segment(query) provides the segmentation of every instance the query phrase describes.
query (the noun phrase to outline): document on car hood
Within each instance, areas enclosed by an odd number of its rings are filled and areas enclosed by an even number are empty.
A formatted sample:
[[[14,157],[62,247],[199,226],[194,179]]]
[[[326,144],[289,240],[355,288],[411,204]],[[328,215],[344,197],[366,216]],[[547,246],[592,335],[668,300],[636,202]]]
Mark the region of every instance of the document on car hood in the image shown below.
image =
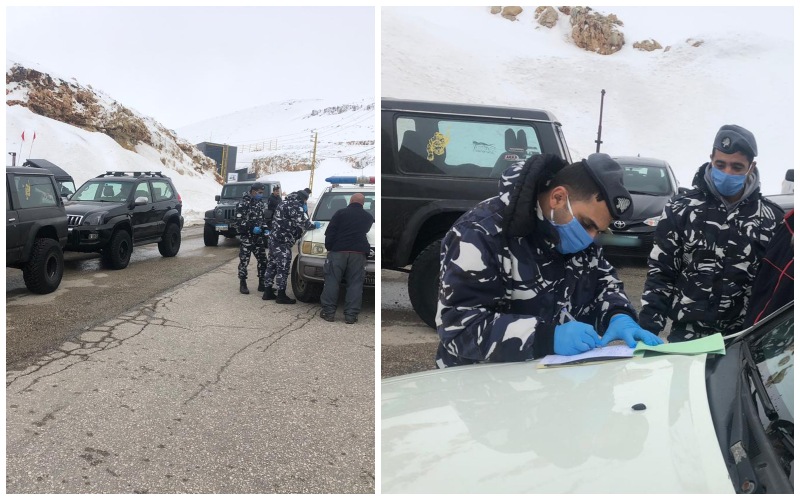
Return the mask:
[[[634,349],[624,345],[599,347],[580,354],[567,356],[554,354],[548,355],[540,360],[538,367],[547,367],[580,364],[617,359],[630,358],[634,357]]]

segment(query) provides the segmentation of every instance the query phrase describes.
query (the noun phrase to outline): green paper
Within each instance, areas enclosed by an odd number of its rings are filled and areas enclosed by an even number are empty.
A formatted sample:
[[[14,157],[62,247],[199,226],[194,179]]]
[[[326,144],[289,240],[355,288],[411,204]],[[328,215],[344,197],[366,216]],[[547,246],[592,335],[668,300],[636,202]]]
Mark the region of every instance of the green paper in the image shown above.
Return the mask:
[[[690,355],[706,353],[711,354],[719,354],[724,355],[726,351],[723,338],[720,332],[715,334],[689,341],[668,343],[655,346],[649,346],[640,341],[637,344],[634,350],[634,356],[643,356],[645,352],[649,353],[672,354],[685,354]]]

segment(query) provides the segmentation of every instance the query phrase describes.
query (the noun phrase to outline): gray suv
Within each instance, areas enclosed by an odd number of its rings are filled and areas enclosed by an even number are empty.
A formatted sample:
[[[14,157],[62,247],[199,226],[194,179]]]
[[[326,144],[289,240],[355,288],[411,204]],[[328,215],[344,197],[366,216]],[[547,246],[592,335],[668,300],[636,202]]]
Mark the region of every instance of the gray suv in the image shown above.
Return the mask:
[[[53,174],[44,169],[24,167],[6,167],[7,191],[7,226],[6,237],[7,243],[6,266],[21,269],[26,286],[31,292],[41,294],[51,293],[57,289],[62,279],[64,270],[63,249],[67,241],[68,228],[66,212]]]

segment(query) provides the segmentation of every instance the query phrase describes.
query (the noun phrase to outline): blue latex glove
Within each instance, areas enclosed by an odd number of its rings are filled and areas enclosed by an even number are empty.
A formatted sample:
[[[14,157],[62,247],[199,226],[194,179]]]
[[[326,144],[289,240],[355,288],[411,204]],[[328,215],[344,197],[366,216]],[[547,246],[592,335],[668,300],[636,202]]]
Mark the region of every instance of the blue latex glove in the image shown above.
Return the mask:
[[[252,229],[253,234],[257,235],[261,234],[262,230],[261,227],[257,226]]]
[[[642,329],[630,316],[623,314],[618,314],[612,317],[608,328],[601,340],[600,346],[605,346],[610,342],[616,340],[623,340],[630,347],[636,347],[636,340],[640,340],[646,344],[651,346],[663,344],[663,340],[649,331]]]
[[[564,355],[574,355],[583,353],[597,347],[600,341],[599,335],[591,325],[577,321],[570,321],[570,322],[556,326],[554,333],[554,350],[555,354]]]
[[[321,223],[318,221],[314,221],[314,227],[315,229],[319,229],[321,227]]]
[[[307,204],[304,203],[303,205],[303,209],[306,214],[308,212],[308,208]]]

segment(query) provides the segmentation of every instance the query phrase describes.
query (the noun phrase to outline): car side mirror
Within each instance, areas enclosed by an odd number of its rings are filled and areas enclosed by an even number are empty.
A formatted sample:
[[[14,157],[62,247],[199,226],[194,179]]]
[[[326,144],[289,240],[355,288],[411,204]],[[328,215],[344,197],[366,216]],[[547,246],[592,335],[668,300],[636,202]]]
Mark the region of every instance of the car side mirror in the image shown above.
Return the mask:
[[[215,197],[215,201],[219,202],[220,200],[220,195],[216,195]]]
[[[144,196],[140,196],[142,197],[137,197],[134,202],[134,206],[139,206],[148,204],[149,202],[148,198]]]
[[[793,182],[793,169],[788,169],[785,176],[785,180],[791,182]]]

